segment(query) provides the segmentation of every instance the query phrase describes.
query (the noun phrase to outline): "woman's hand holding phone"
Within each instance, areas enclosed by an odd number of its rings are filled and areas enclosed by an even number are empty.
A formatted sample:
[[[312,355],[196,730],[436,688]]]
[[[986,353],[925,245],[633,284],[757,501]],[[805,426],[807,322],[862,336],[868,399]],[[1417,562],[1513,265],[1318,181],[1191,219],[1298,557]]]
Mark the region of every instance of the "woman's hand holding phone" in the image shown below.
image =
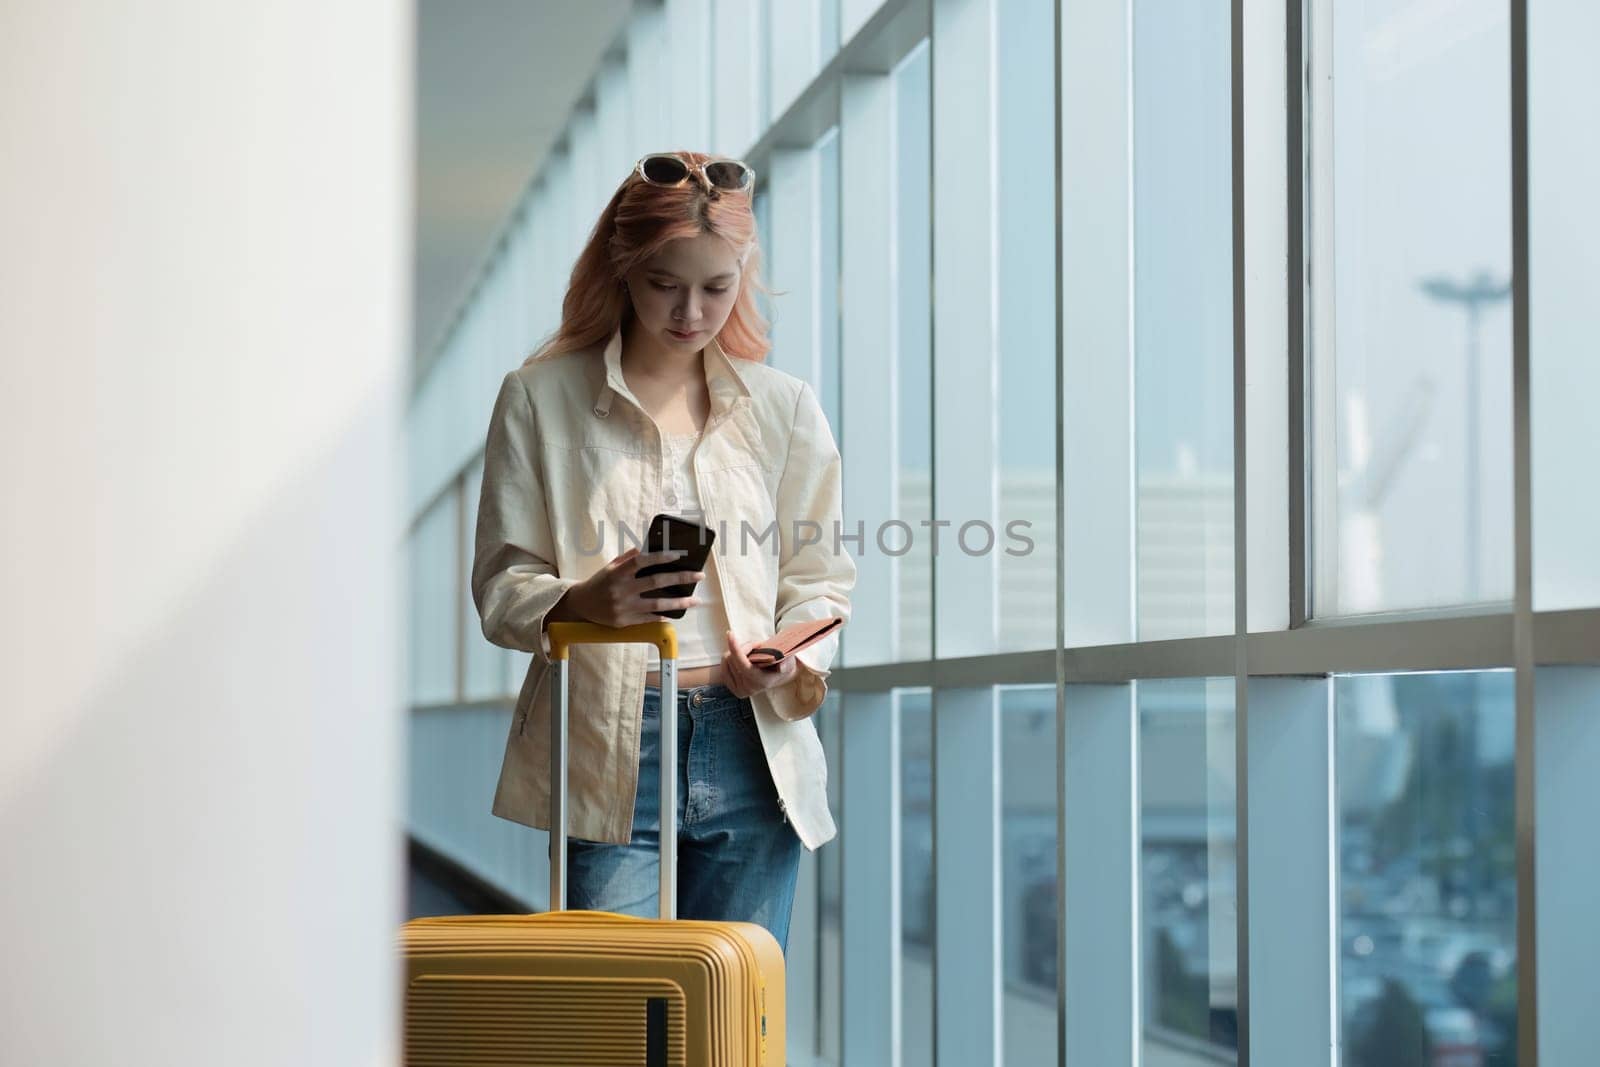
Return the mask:
[[[601,625],[616,627],[661,621],[661,611],[697,606],[701,601],[693,596],[681,598],[657,598],[644,595],[652,590],[675,585],[694,585],[705,577],[704,572],[693,570],[666,571],[639,578],[636,572],[640,569],[681,559],[686,551],[671,549],[643,552],[636,545],[619,555],[570,590],[567,596],[573,599],[575,609],[588,621]]]

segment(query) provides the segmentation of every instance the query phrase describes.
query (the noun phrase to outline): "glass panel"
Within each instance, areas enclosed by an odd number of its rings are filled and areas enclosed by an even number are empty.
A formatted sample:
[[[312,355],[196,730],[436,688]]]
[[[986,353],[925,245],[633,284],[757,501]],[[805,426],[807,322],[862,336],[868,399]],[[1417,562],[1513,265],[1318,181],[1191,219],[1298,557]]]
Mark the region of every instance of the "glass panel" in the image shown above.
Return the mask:
[[[771,198],[764,183],[771,178],[761,174],[758,178],[758,191],[753,195],[752,208],[756,223],[760,255],[760,271],[763,284],[773,285],[772,272],[773,234],[770,216],[771,210]],[[757,289],[753,295],[758,310],[763,318],[769,323],[773,322],[774,312],[772,297]]]
[[[896,252],[898,259],[896,318],[899,470],[896,516],[906,527],[885,532],[888,551],[906,550],[898,558],[898,621],[895,654],[902,661],[931,659],[932,577],[931,539],[924,535],[933,517],[931,507],[931,233],[930,48],[924,39],[895,72],[895,114],[898,166],[896,177]]]
[[[1049,648],[1055,644],[1056,528],[1055,425],[1055,328],[1056,282],[1054,241],[1040,238],[1055,230],[1054,141],[1034,102],[1050,99],[1054,91],[1054,5],[1052,0],[1020,0],[998,6],[996,14],[998,103],[995,113],[998,144],[998,303],[1000,420],[998,525],[992,536],[1000,583],[998,651]],[[956,529],[963,519],[948,515]]]
[[[1231,633],[1234,626],[1232,393],[1231,72],[1228,4],[1178,0],[1137,0],[1134,6],[1134,260],[1138,638],[1149,640]]]
[[[413,705],[450,702],[456,699],[456,625],[459,614],[451,609],[457,598],[456,572],[457,498],[452,491],[441,496],[414,528],[409,538],[409,645],[407,656],[410,673],[410,700]]]
[[[756,75],[756,111],[758,132],[765,132],[774,117],[771,113],[772,49],[771,35],[769,27],[772,16],[771,9],[774,0],[746,0],[754,3],[758,48]]]
[[[1237,1046],[1236,825],[1234,680],[1228,678],[1138,681],[1141,848],[1141,910],[1143,1043],[1147,1062],[1159,1056],[1179,1062],[1234,1062]]]
[[[1471,0],[1417,4],[1397,0],[1337,5],[1321,0],[1311,60],[1330,72],[1312,95],[1312,298],[1309,304],[1313,365],[1314,612],[1324,616],[1510,599],[1512,589],[1511,538],[1509,35],[1506,4]]]
[[[1506,1067],[1515,1063],[1516,1030],[1513,674],[1505,672],[1343,676],[1336,680],[1340,838],[1340,1014],[1346,1067],[1461,1064]]]
[[[464,700],[494,699],[514,695],[507,685],[510,652],[488,642],[483,635],[481,622],[471,594],[470,577],[472,554],[470,550],[461,554],[458,591],[454,594],[459,599],[464,635]],[[476,527],[477,511],[480,500],[484,461],[481,457],[465,473],[462,503],[465,510],[463,530],[470,546]],[[521,678],[517,677],[516,684],[520,686]]]
[[[933,940],[934,936],[932,805],[932,736],[931,695],[928,689],[897,690],[901,719],[901,786],[902,1032],[903,1064],[933,1064],[934,1027]]]
[[[1056,692],[1054,685],[1004,688],[1001,693],[1002,795],[1002,956],[1004,980],[1003,1023],[1006,1062],[1024,1065],[1054,1063],[1057,1049],[1057,889]]]
[[[827,58],[820,56],[820,44],[823,31],[821,0],[765,0],[768,65],[768,122],[781,117],[810,83]]]
[[[1600,283],[1600,137],[1573,135],[1573,131],[1592,129],[1594,102],[1600,99],[1600,66],[1594,62],[1594,42],[1600,39],[1600,7],[1587,0],[1565,0],[1534,5],[1529,26],[1530,329],[1533,540],[1533,607],[1542,612],[1600,605],[1600,494],[1589,489],[1600,466],[1600,433],[1595,433],[1592,410],[1600,397],[1600,351],[1593,324],[1593,305]]]
[[[818,878],[818,990],[817,1053],[825,1059],[838,1063],[841,1045],[842,974],[841,907],[842,879],[841,851],[836,841],[817,850]],[[828,802],[841,837],[847,830],[839,783],[841,695],[837,690],[830,690],[814,717],[829,771],[827,785]]]
[[[839,49],[841,43],[841,0],[818,0],[819,42],[818,56],[820,65],[825,67]]]
[[[838,132],[834,127],[817,142],[819,255],[817,288],[820,370],[817,391],[818,399],[837,438],[840,426],[840,326],[839,307],[840,251],[840,152]]]

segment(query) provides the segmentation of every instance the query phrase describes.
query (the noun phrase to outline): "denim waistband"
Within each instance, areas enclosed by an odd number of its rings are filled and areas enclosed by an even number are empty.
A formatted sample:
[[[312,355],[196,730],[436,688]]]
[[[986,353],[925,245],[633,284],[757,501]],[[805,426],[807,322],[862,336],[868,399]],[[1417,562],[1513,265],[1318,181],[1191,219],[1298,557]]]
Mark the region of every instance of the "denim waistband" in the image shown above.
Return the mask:
[[[693,703],[697,696],[699,705],[726,704],[736,703],[744,699],[735,695],[732,690],[722,683],[708,683],[695,686],[680,686],[677,690],[677,701],[680,705]],[[647,695],[654,694],[659,703],[662,691],[660,686],[646,683],[645,690]]]

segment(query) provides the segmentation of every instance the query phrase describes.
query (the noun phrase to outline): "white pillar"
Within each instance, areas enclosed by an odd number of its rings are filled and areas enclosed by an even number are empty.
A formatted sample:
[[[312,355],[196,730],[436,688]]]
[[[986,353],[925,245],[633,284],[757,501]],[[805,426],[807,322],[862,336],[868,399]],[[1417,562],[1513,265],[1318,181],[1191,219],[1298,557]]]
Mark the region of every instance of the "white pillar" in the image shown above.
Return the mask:
[[[900,720],[899,696],[894,692],[849,693],[841,702],[842,745],[839,772],[842,788],[842,806],[848,813],[850,831],[839,836],[846,889],[842,898],[842,1063],[897,1067],[902,1063],[901,1010],[901,944],[902,936]]]
[[[1594,844],[1594,813],[1600,809],[1600,781],[1594,770],[1600,763],[1600,667],[1539,667],[1534,751],[1537,831],[1536,872],[1538,1035],[1540,1062],[1548,1064],[1580,1063],[1593,1058],[1593,1010],[1600,993],[1594,962],[1600,952],[1600,924],[1595,919],[1594,890],[1600,867]]]
[[[1250,1056],[1255,1063],[1334,1067],[1338,1062],[1337,915],[1334,891],[1339,875],[1336,844],[1337,801],[1334,768],[1335,736],[1333,681],[1326,676],[1253,678],[1248,683],[1249,810],[1237,816],[1247,822],[1249,868],[1240,879],[1251,887],[1247,973],[1263,979],[1249,986]]]
[[[1138,709],[1133,684],[1080,684],[1069,686],[1065,696],[1065,727],[1060,739],[1063,773],[1063,809],[1067,816],[1063,858],[1066,875],[1062,897],[1064,1034],[1062,1062],[1069,1067],[1141,1063],[1139,870],[1140,808]]]
[[[1134,641],[1134,534],[1133,378],[1131,0],[1087,0],[1064,6],[1061,15],[1061,204],[1063,356],[1061,405],[1065,459],[1065,565],[1061,594],[1065,604],[1065,645],[1069,647]]]
[[[973,162],[992,160],[997,150],[996,0],[936,0],[932,8],[933,313],[934,409],[933,475],[939,509],[932,520],[948,525],[916,530],[934,548],[934,652],[940,660],[992,654],[998,650],[1000,585],[996,553],[969,555],[962,546],[963,524],[981,519],[997,530],[999,453],[997,252],[998,188],[993,169]],[[999,1064],[1004,1062],[1001,865],[1000,710],[998,689],[987,687],[937,687],[934,694],[935,1057],[940,1064]]]
[[[860,572],[853,600],[861,612],[849,651],[850,664],[889,662],[894,658],[895,560],[877,550],[875,538],[879,523],[891,517],[885,504],[894,500],[898,457],[895,411],[895,220],[897,194],[892,80],[882,75],[848,75],[841,86],[841,169],[859,177],[841,187],[841,291],[849,295],[840,308],[843,355],[842,447],[845,454],[845,519],[863,524],[864,544],[856,547]],[[842,1062],[889,1067],[901,1066],[901,817],[899,696],[891,691],[847,694],[842,702],[842,765],[839,772],[849,831],[841,834],[843,871]]]
[[[136,5],[12,0],[0,15],[0,233],[0,523],[4,622],[0,626],[0,826],[1,1062],[23,1064],[372,1065],[398,1062],[394,931],[401,918],[399,792],[400,412],[409,328],[412,20],[408,6],[379,2],[239,4],[178,0]]]

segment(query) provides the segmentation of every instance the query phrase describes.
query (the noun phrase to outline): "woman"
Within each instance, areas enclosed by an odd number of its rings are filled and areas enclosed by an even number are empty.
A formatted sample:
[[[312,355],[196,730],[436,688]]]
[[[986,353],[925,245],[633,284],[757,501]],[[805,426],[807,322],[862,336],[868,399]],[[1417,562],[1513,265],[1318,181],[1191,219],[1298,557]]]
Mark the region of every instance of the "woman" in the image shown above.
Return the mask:
[[[856,567],[840,542],[840,457],[811,386],[762,362],[770,346],[752,292],[761,288],[750,169],[741,162],[682,152],[645,156],[607,204],[574,266],[558,330],[523,366],[504,376],[488,429],[471,582],[484,633],[492,643],[534,654],[514,712],[493,813],[540,829],[549,827],[549,655],[543,631],[550,620],[584,620],[612,627],[651,621],[680,606],[678,696],[679,916],[761,923],[785,946],[801,848],[818,848],[837,832],[826,802],[827,769],[811,715],[823,701],[838,631],[773,669],[755,668],[747,651],[778,629],[807,620],[849,616]],[[647,915],[657,911],[661,689],[647,645],[575,645],[569,659],[569,907]],[[640,580],[637,570],[670,557],[638,550],[642,532],[658,511],[682,515],[712,528],[717,537],[703,572],[674,570]],[[661,586],[696,582],[690,598],[654,598]],[[605,561],[611,537],[619,553]]]

